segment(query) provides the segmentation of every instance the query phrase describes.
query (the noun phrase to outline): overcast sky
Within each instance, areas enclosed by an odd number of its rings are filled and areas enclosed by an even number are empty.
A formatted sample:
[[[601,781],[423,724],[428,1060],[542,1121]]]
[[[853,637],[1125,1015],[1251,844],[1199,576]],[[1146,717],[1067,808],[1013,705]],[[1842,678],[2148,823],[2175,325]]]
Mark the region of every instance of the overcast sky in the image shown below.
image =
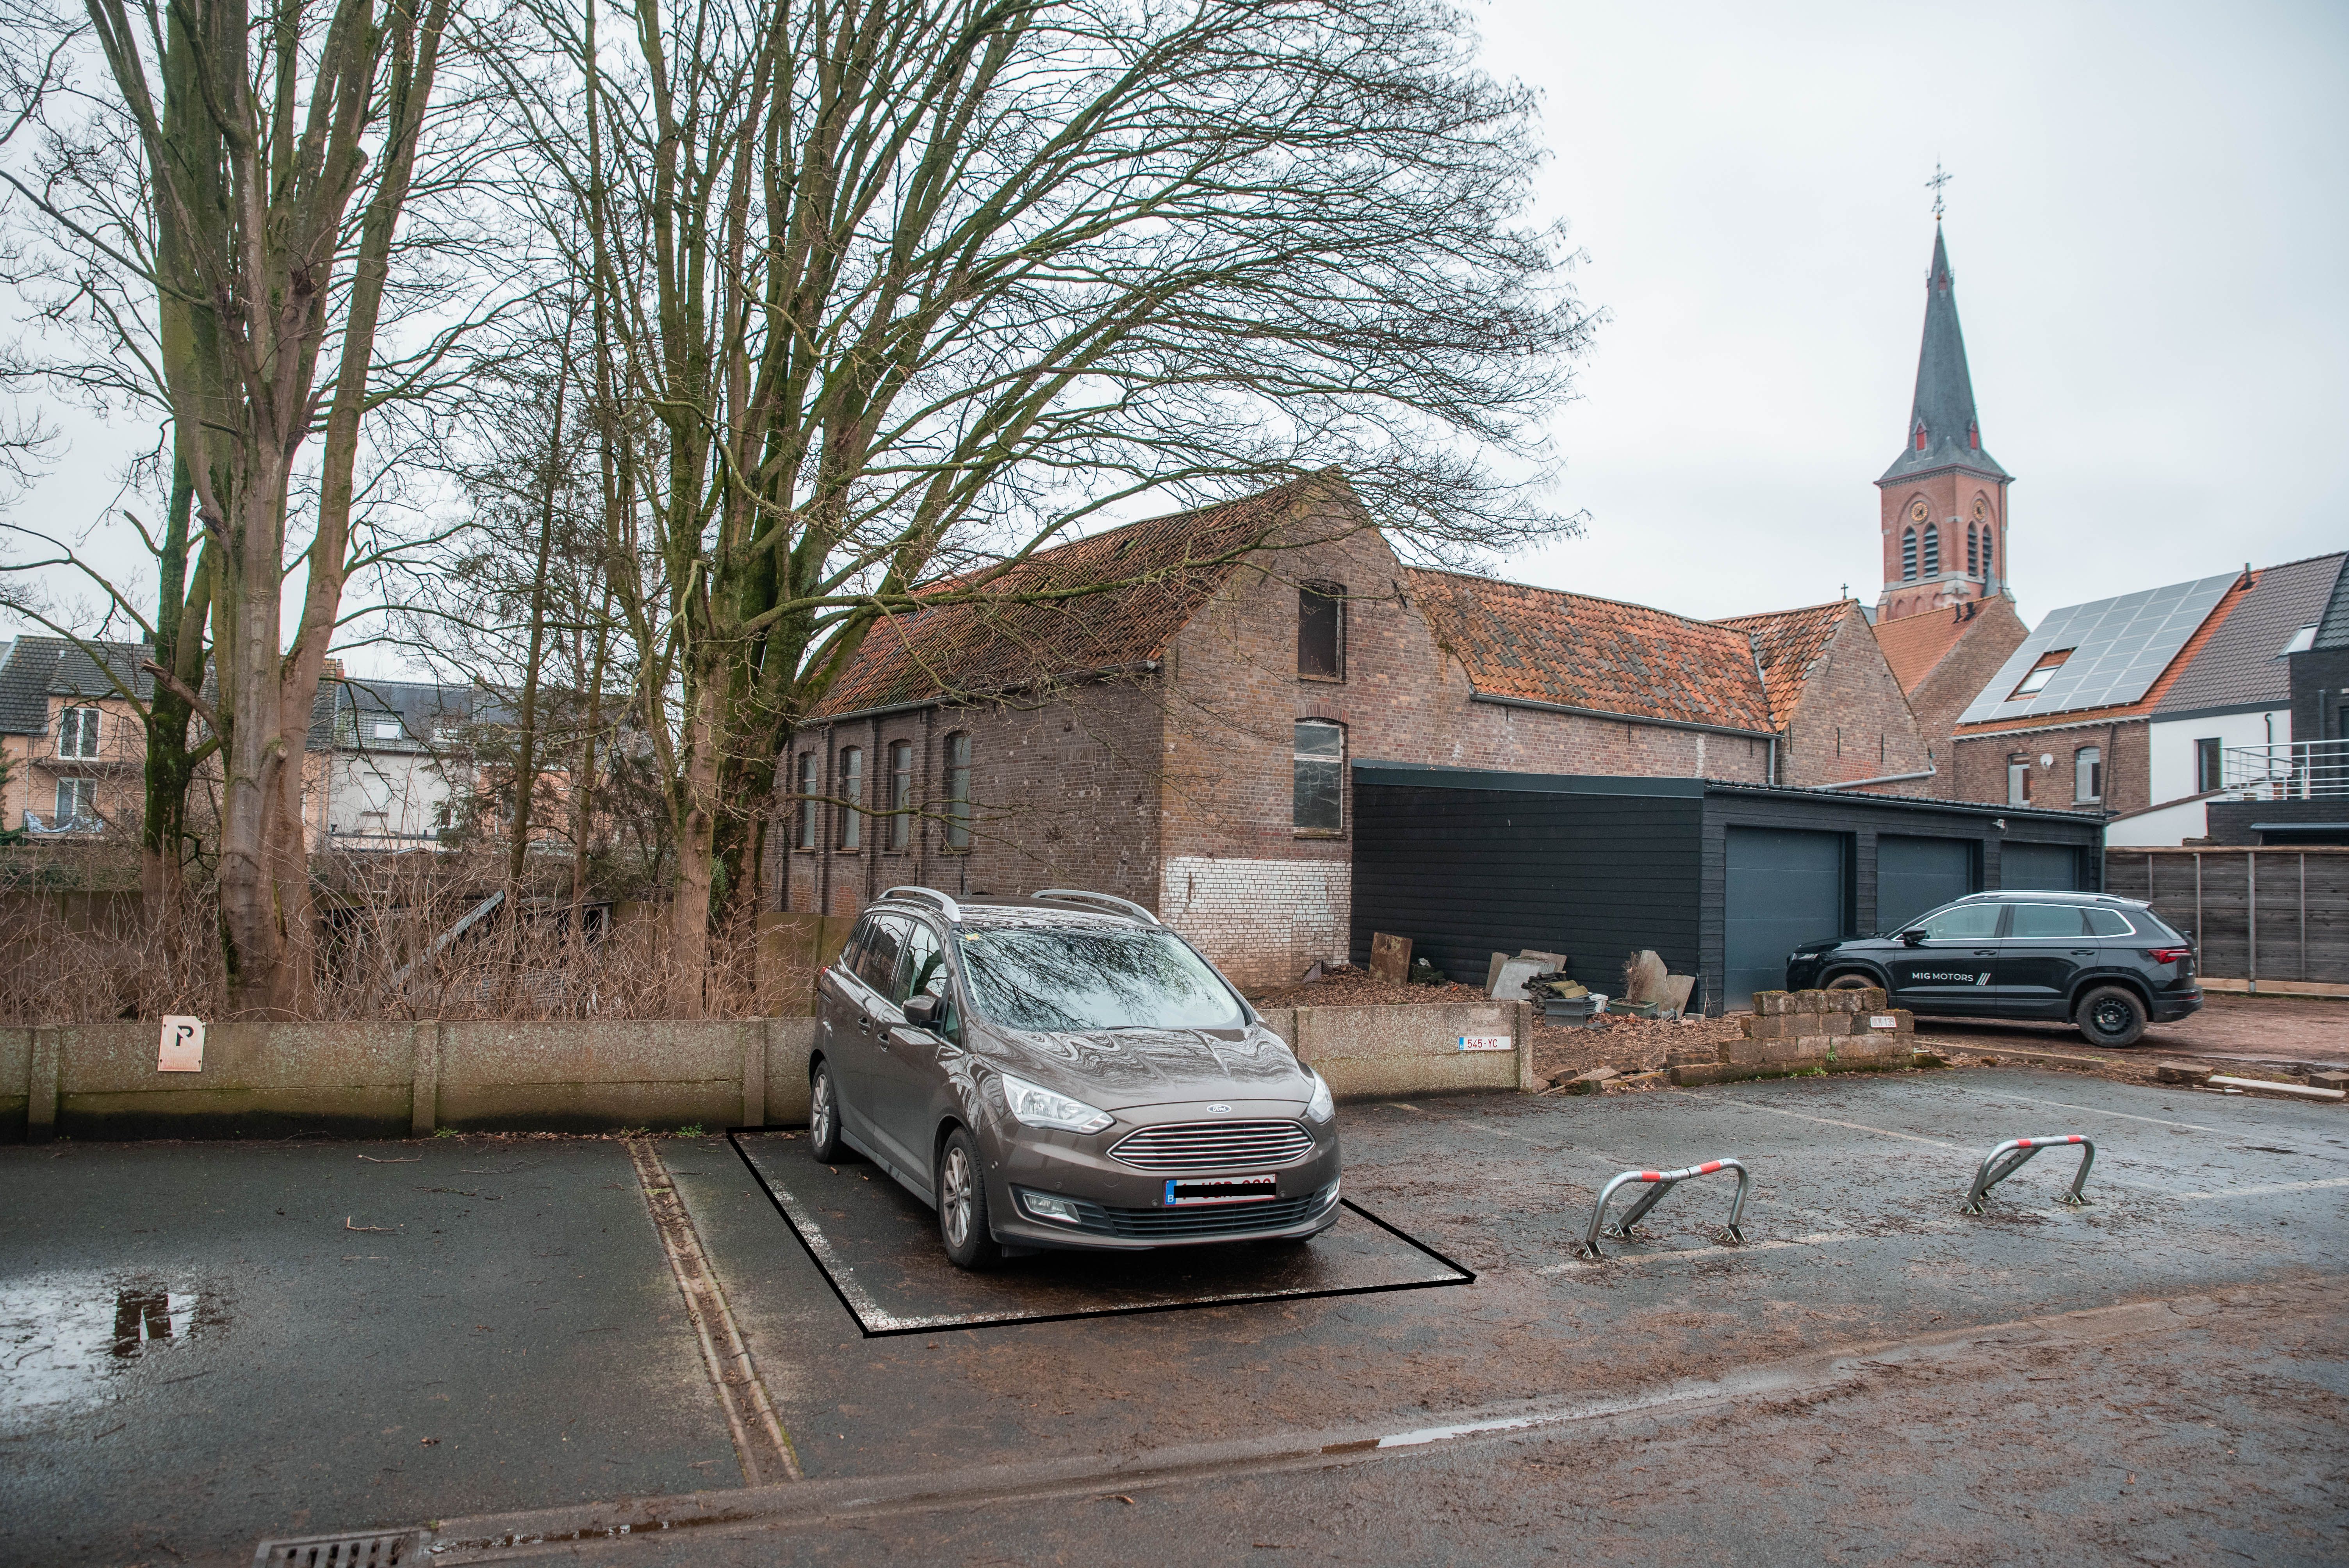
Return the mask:
[[[1541,88],[1552,160],[1542,192],[1588,253],[1579,288],[1611,316],[1554,435],[1568,464],[1561,500],[1591,514],[1586,537],[1510,563],[1510,575],[1709,617],[1826,601],[1844,584],[1872,604],[1881,579],[1877,478],[1899,453],[1911,399],[1933,226],[1925,179],[1948,168],[1946,232],[1985,446],[2012,474],[2009,571],[2025,620],[2065,603],[2349,546],[2349,253],[2343,157],[2349,145],[2349,5],[1648,5],[1499,0],[1479,12],[1490,64]]]
[[[1986,448],[2013,473],[2009,571],[2026,621],[2064,603],[2349,545],[2349,295],[2342,153],[2349,145],[2349,5],[1654,5],[1495,0],[1475,7],[1493,70],[1524,77],[1544,92],[1544,210],[1568,219],[1587,255],[1578,287],[1610,316],[1553,434],[1568,463],[1559,501],[1590,514],[1586,536],[1505,563],[1506,574],[1708,617],[1816,603],[1849,589],[1871,603],[1880,582],[1876,479],[1899,452],[1909,407],[1933,226],[1925,179],[1946,165],[1949,243]],[[77,449],[27,511],[89,516],[107,502],[120,439],[69,416]]]

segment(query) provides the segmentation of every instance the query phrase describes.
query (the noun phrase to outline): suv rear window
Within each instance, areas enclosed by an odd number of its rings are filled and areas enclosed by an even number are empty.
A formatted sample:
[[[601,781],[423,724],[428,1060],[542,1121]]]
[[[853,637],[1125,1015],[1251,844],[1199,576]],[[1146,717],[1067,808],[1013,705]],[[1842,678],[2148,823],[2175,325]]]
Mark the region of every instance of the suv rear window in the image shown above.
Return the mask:
[[[2089,908],[2084,912],[2090,934],[2100,937],[2126,937],[2136,934],[2129,919],[2117,910],[2106,908]]]
[[[1242,1005],[1218,974],[1185,943],[1164,930],[1102,926],[1075,929],[1007,928],[957,933],[964,978],[976,1011],[1011,1029],[1062,1031],[1166,1027],[1237,1029],[1247,1023]]]
[[[2026,903],[2014,905],[2008,934],[2013,939],[2056,939],[2085,936],[2090,934],[2090,927],[2084,918],[2088,912],[2079,905]]]

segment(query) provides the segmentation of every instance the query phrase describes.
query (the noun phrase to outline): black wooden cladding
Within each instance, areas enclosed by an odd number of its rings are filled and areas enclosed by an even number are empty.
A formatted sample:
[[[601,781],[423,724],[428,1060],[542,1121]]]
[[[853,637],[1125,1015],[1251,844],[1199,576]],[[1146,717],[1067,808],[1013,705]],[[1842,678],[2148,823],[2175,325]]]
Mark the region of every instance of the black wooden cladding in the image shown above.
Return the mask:
[[[1403,935],[1454,979],[1481,986],[1492,953],[1531,949],[1567,954],[1573,976],[1596,991],[1619,993],[1624,960],[1641,947],[1653,949],[1673,973],[1696,973],[1702,798],[1485,790],[1369,784],[1357,777],[1351,940],[1353,962],[1365,964],[1373,930]]]
[[[1598,992],[1618,993],[1624,960],[1640,948],[1653,949],[1672,972],[1699,977],[1692,1005],[1718,1014],[1724,999],[1726,839],[1732,826],[1834,833],[1845,839],[1845,935],[1878,931],[1878,834],[1951,838],[1969,843],[1984,887],[1998,888],[2002,839],[2071,845],[2078,852],[2083,887],[2099,886],[2101,823],[2096,818],[1908,799],[1831,794],[1684,779],[1527,775],[1357,763],[1350,955],[1366,965],[1374,931],[1412,938],[1415,949],[1456,980],[1481,985],[1492,954],[1531,949],[1568,954],[1571,974]]]
[[[2167,923],[2196,940],[2200,973],[2215,978],[2349,983],[2349,851],[2218,848],[2196,850],[2114,849],[2106,855],[2109,890],[2123,896],[2147,899]],[[2256,870],[2256,927],[2251,918],[2250,890]]]

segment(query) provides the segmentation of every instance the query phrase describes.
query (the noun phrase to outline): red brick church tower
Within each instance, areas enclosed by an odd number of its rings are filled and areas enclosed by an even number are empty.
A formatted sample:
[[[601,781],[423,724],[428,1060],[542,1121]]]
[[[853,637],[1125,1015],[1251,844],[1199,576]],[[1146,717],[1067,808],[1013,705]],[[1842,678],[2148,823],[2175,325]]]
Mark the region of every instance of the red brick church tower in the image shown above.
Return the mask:
[[[2013,479],[1983,449],[1944,242],[1937,218],[1923,334],[1912,408],[1900,456],[1877,482],[1881,494],[1883,585],[1876,609],[1878,623],[1902,619],[1974,600],[2012,596],[2003,586],[2007,565],[2007,491]]]

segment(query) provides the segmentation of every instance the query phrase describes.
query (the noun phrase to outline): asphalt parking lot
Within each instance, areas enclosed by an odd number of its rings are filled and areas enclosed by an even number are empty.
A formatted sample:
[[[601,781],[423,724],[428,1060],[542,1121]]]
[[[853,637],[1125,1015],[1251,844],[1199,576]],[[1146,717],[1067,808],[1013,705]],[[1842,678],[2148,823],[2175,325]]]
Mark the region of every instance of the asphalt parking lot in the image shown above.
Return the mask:
[[[2349,1122],[2339,1109],[2007,1069],[1759,1083],[1579,1100],[1496,1096],[1344,1107],[1348,1197],[1474,1281],[1240,1302],[1210,1299],[1265,1260],[1185,1261],[1195,1308],[993,1323],[1084,1287],[1061,1260],[936,1287],[918,1208],[864,1167],[840,1167],[830,1264],[887,1274],[915,1331],[873,1336],[728,1140],[619,1140],[553,1139],[18,1147],[0,1154],[0,1561],[28,1563],[248,1563],[259,1539],[362,1527],[432,1527],[443,1563],[569,1553],[717,1562],[893,1554],[911,1560],[1514,1561],[1550,1549],[1606,1560],[1813,1561],[1828,1554],[2002,1562],[2041,1554],[2049,1529],[2120,1558],[2337,1562],[2345,1540],[2343,1264],[2349,1256]],[[1732,1155],[1754,1171],[1744,1248],[1715,1244],[1730,1193],[1723,1175],[1684,1182],[1601,1264],[1574,1256],[1597,1188],[1613,1172]],[[711,1380],[733,1365],[679,1290],[679,1267],[707,1269],[802,1479],[778,1480]],[[1981,1219],[1956,1212],[1977,1159],[2002,1138],[2077,1132],[2099,1145],[2085,1210],[2057,1206],[2072,1156],[2047,1154],[1999,1189]],[[675,1264],[655,1218],[670,1188],[699,1263]],[[753,1154],[789,1176],[794,1141],[769,1133]]]

